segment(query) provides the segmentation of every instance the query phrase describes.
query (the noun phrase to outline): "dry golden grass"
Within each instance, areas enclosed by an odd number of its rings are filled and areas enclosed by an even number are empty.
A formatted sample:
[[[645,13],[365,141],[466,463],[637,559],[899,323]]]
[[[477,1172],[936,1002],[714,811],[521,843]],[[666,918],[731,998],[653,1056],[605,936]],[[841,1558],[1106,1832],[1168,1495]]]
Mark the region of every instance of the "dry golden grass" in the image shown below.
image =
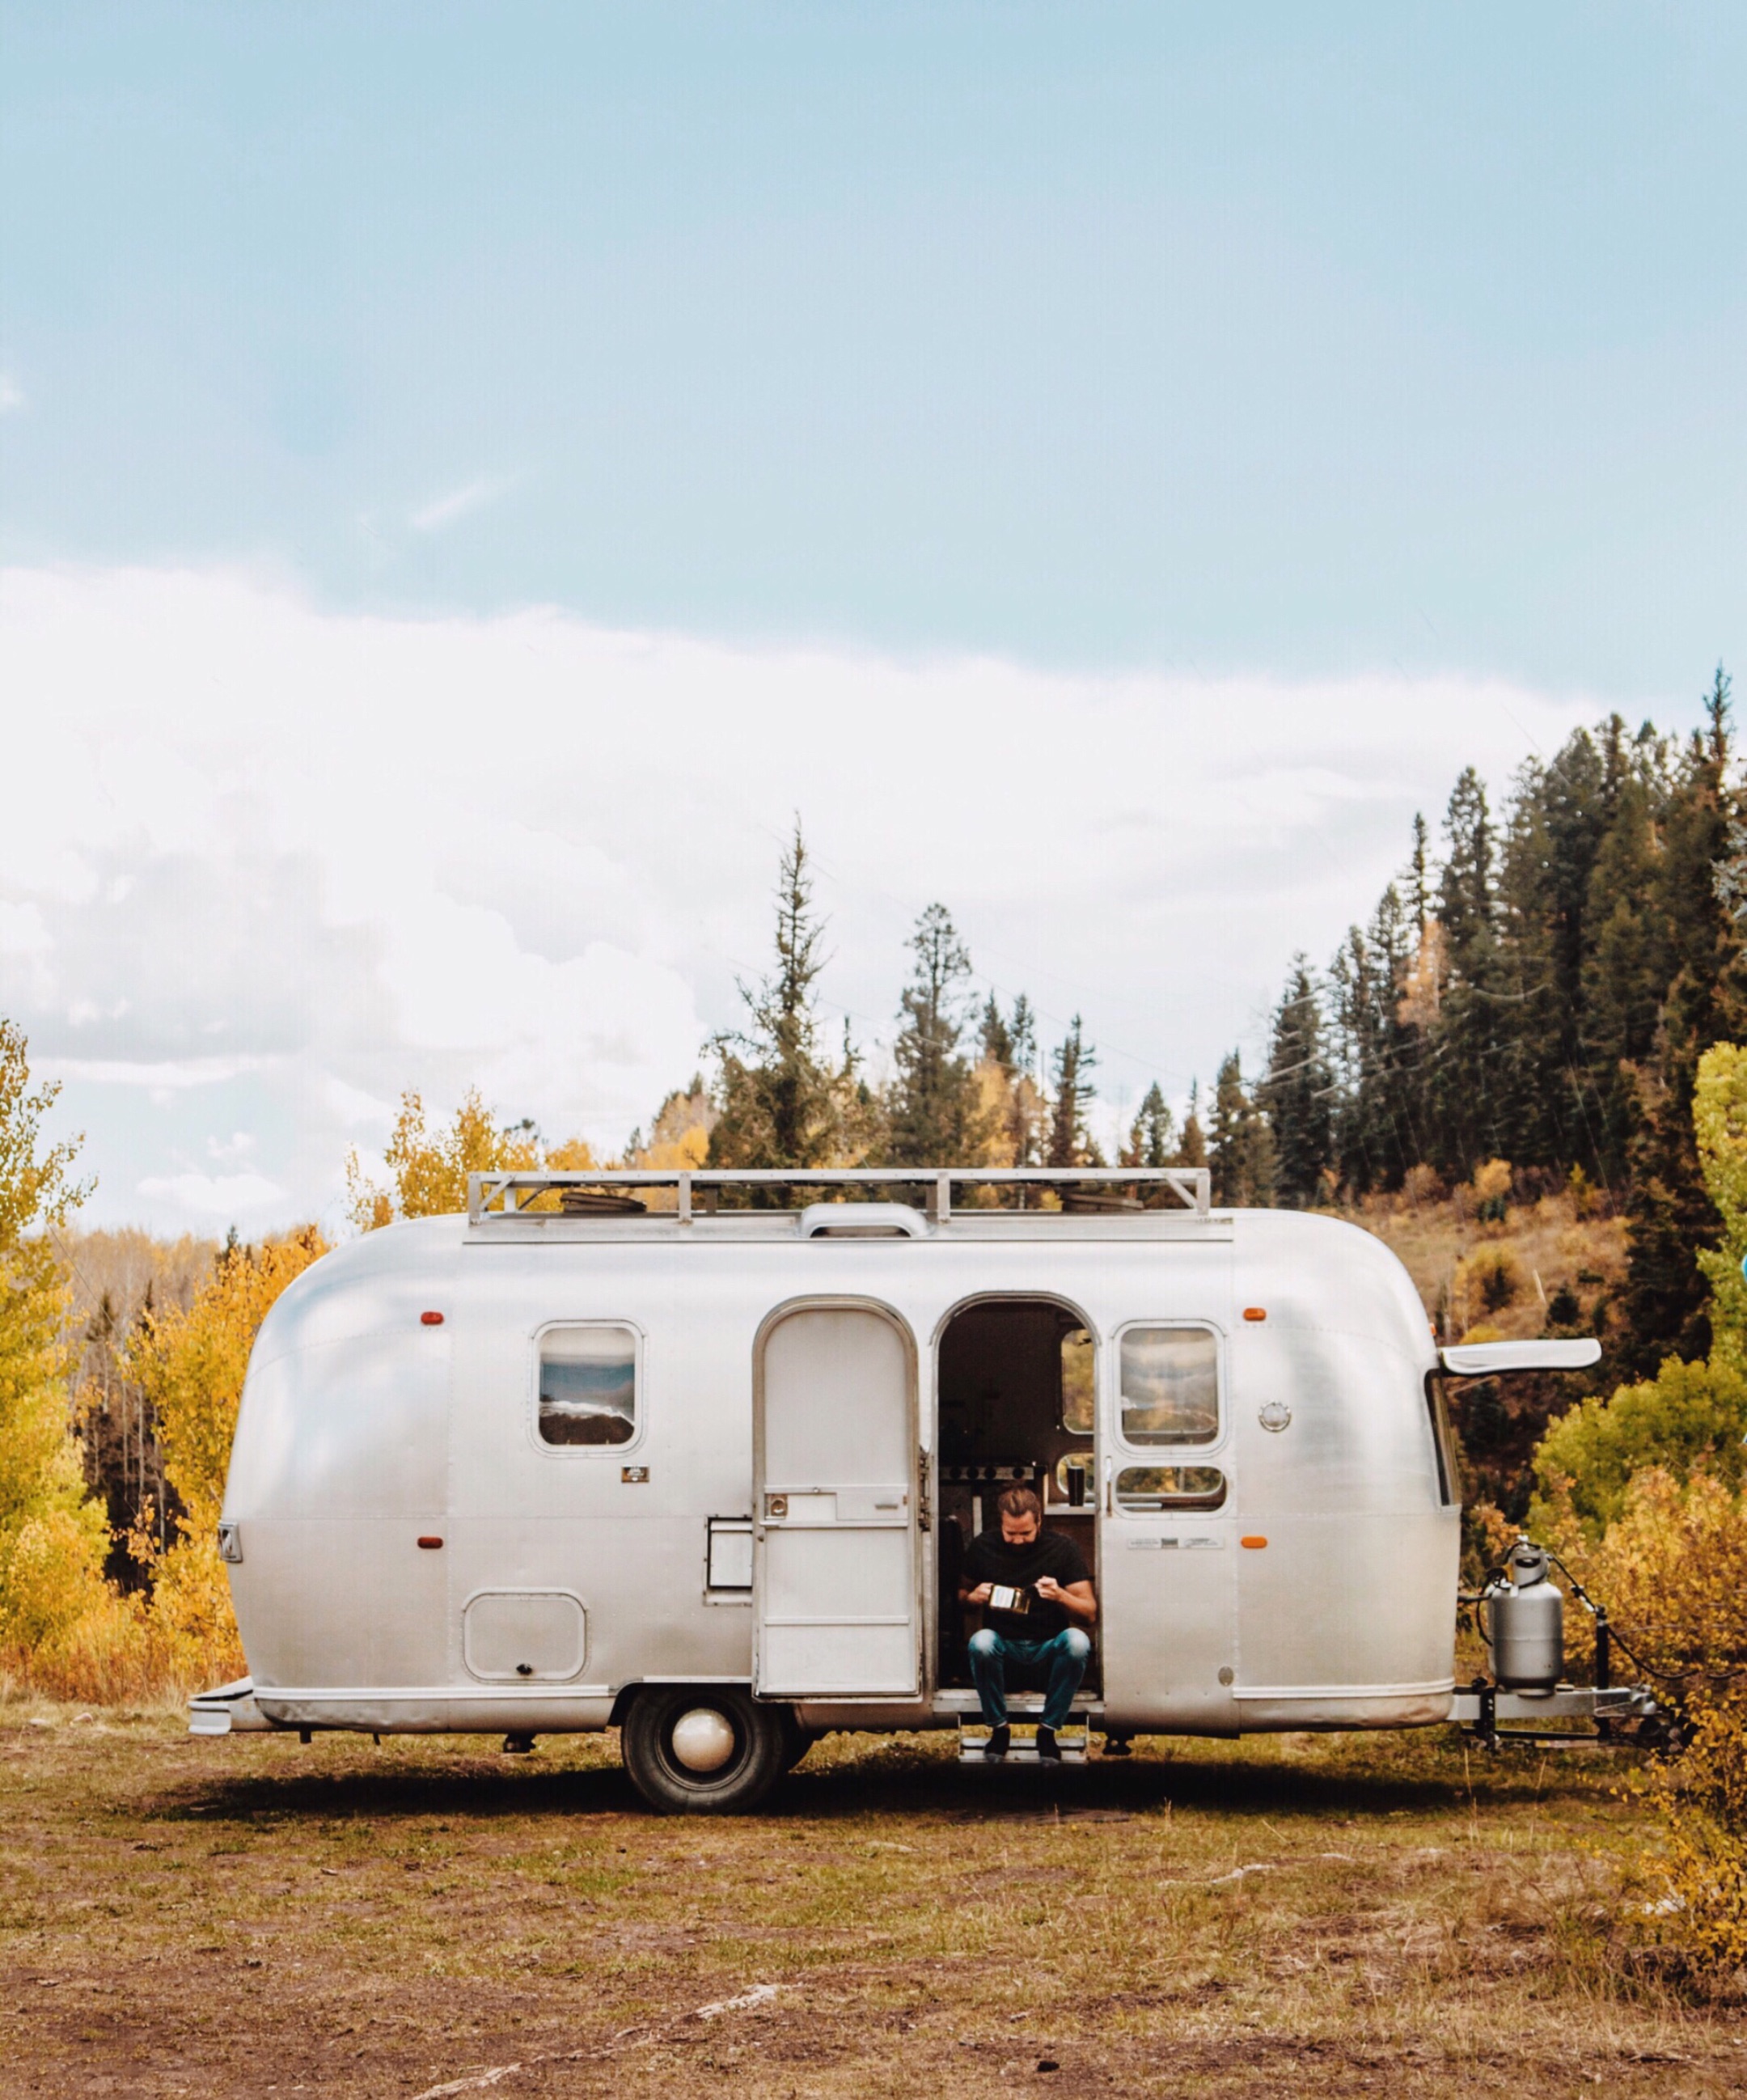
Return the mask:
[[[1747,2023],[1729,2003],[1683,2005],[1641,1951],[1645,1895],[1635,1865],[1651,1827],[1611,1763],[1521,1753],[1489,1761],[1445,1736],[1141,1745],[1140,1755],[1055,1774],[959,1768],[951,1738],[832,1739],[816,1748],[761,1818],[665,1820],[642,1813],[604,1739],[555,1740],[515,1760],[474,1739],[188,1739],[171,1712],[95,1714],[17,1703],[0,1710],[0,1902],[9,2026],[0,2090],[39,2094],[744,2093],[776,2096],[968,2093],[1034,2081],[1058,2093],[1721,2093],[1747,2085]]]
[[[1602,1290],[1615,1290],[1625,1278],[1625,1224],[1617,1216],[1578,1217],[1573,1200],[1562,1194],[1511,1207],[1504,1222],[1479,1222],[1468,1203],[1448,1201],[1418,1203],[1402,1195],[1369,1199],[1345,1215],[1383,1240],[1408,1268],[1431,1318],[1449,1312],[1450,1339],[1472,1326],[1485,1325],[1506,1339],[1537,1336],[1545,1326],[1547,1302],[1568,1284],[1587,1311]],[[1499,1251],[1513,1258],[1521,1281],[1510,1303],[1493,1308],[1483,1302],[1481,1279],[1472,1272]]]

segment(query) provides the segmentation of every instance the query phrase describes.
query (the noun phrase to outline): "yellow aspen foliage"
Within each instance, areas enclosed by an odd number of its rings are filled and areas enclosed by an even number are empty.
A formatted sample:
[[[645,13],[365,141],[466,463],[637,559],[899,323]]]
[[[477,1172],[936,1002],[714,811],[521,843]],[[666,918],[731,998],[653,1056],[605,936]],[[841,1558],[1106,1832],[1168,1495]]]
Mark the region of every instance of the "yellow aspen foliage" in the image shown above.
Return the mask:
[[[502,1129],[475,1088],[466,1095],[448,1125],[431,1128],[421,1097],[415,1089],[405,1090],[384,1158],[394,1185],[387,1190],[370,1180],[355,1148],[348,1156],[346,1171],[348,1217],[359,1231],[373,1230],[399,1220],[459,1214],[466,1211],[468,1176],[473,1172],[540,1169],[577,1171],[595,1169],[599,1164],[586,1141],[576,1137],[545,1149],[530,1124]],[[555,1208],[555,1203],[542,1197],[532,1207]]]
[[[695,1171],[706,1166],[717,1112],[701,1074],[694,1077],[689,1089],[672,1091],[664,1101],[653,1121],[646,1144],[636,1132],[627,1145],[624,1164],[629,1168],[667,1172]],[[677,1201],[674,1191],[655,1189],[639,1192],[652,1209],[671,1209]],[[547,1163],[554,1166],[571,1164],[554,1149]],[[575,1162],[578,1167],[592,1167],[596,1163],[591,1158]]]
[[[1665,1467],[1648,1466],[1630,1480],[1621,1513],[1599,1542],[1587,1538],[1575,1511],[1555,1496],[1541,1535],[1550,1535],[1586,1588],[1606,1601],[1617,1630],[1631,1650],[1626,1666],[1652,1671],[1657,1699],[1680,1716],[1687,1735],[1683,1753],[1652,1767],[1643,1782],[1664,1822],[1665,1844],[1646,1864],[1666,1886],[1668,1901],[1656,1907],[1664,1935],[1682,1944],[1696,1968],[1734,1973],[1747,1961],[1747,1525],[1739,1493],[1701,1462],[1683,1482]],[[1575,1651],[1586,1657],[1593,1637],[1588,1615],[1575,1612],[1567,1619]]]
[[[317,1229],[310,1225],[257,1246],[227,1246],[188,1308],[146,1317],[129,1346],[126,1364],[154,1408],[168,1481],[182,1506],[176,1539],[161,1555],[148,1541],[135,1542],[152,1573],[152,1619],[174,1676],[182,1682],[237,1674],[243,1661],[215,1534],[249,1357],[261,1323],[286,1286],[328,1251]]]
[[[584,1171],[597,1168],[600,1166],[586,1140],[573,1138],[547,1149],[543,1161],[531,1158],[527,1162],[502,1160],[501,1165],[541,1164],[555,1171]]]
[[[1717,1250],[1698,1250],[1697,1261],[1710,1285],[1714,1360],[1720,1359],[1736,1372],[1747,1373],[1747,1282],[1740,1266],[1747,1251],[1747,1048],[1732,1043],[1718,1043],[1703,1053],[1696,1075],[1692,1110],[1695,1136],[1705,1182],[1723,1223],[1723,1242]]]
[[[999,1061],[985,1057],[975,1065],[973,1076],[977,1092],[977,1126],[985,1135],[975,1163],[997,1168],[1012,1167],[1017,1161],[1020,1140],[1015,1099],[1016,1086],[1030,1086],[1029,1079],[1021,1074],[1016,1083]]]
[[[86,1494],[79,1445],[70,1422],[70,1358],[61,1338],[68,1290],[51,1235],[87,1193],[68,1179],[79,1140],[42,1148],[40,1123],[56,1096],[55,1086],[32,1088],[26,1039],[15,1024],[0,1021],[0,1659],[47,1689],[84,1689],[80,1658],[128,1630],[128,1612],[102,1573],[110,1541],[103,1511]]]

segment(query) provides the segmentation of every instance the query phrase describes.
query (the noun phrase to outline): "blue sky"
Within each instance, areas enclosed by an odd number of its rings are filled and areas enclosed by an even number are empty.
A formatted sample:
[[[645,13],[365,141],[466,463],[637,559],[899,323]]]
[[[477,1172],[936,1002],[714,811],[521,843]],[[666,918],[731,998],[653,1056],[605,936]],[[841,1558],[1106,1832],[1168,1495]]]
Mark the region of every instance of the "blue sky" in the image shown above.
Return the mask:
[[[1685,689],[1738,629],[1745,240],[1737,121],[1747,79],[1747,16],[1731,8],[1048,6],[159,7],[7,8],[0,106],[6,367],[33,410],[6,432],[3,550],[9,559],[278,557],[336,602],[484,610],[548,600],[593,618],[711,632],[997,650],[1032,659],[1303,670],[1459,665],[1622,695]]]
[[[368,1142],[404,1079],[449,1092],[474,1069],[603,1136],[696,1035],[732,1017],[735,967],[758,953],[774,838],[801,801],[833,878],[839,1004],[889,1029],[909,915],[951,887],[973,946],[1105,1038],[1111,1092],[1195,1074],[1256,1028],[1292,948],[1324,953],[1401,855],[1407,820],[1470,755],[1494,778],[1604,706],[1687,723],[1713,664],[1741,658],[1745,243],[1738,114],[1747,96],[1747,15],[1727,8],[954,6],[0,7],[0,560],[8,689],[83,725],[66,764],[99,781],[142,709],[190,781],[191,832],[123,795],[0,865],[0,989],[103,1144],[108,1211],[170,1222],[245,1197],[270,1212],[329,1202],[345,1130]],[[414,744],[449,823],[510,841],[468,875],[432,863],[426,901],[399,921],[325,824],[343,787],[267,761],[307,695],[285,667],[347,690],[373,749]],[[180,1021],[124,980],[139,946],[90,933],[100,879],[165,898],[157,953],[212,948],[205,904],[234,882],[237,824],[285,854],[313,986],[344,949],[347,1048],[273,1006],[244,968],[194,973]],[[556,1081],[498,1039],[431,1020],[413,968],[386,964],[435,898],[506,928],[527,1043],[591,997],[562,973],[610,949],[668,1019],[635,1057]],[[1118,793],[1166,834],[1185,796],[1221,812],[1227,880],[1216,909],[1162,861],[1079,897],[1072,924],[991,878],[1022,783],[991,807],[977,765],[1038,708],[1035,761],[1096,862],[1101,793]],[[602,637],[639,638],[664,668],[640,690],[646,744],[626,746]],[[937,712],[871,766],[890,809],[863,839],[866,757],[923,678]],[[532,607],[581,679],[575,706],[527,671]],[[721,855],[664,851],[661,770]],[[810,721],[755,697],[801,650],[818,700]],[[188,1044],[204,1030],[276,1063],[191,1079]],[[513,719],[530,739],[476,808],[477,749]],[[649,777],[616,831],[593,752]],[[515,796],[549,774],[576,783],[560,815],[523,822]],[[477,682],[427,708],[433,633]],[[516,898],[571,885],[570,852],[592,871],[536,932]],[[405,815],[388,757],[368,783],[386,838]],[[774,741],[752,771],[721,753],[761,727]],[[1246,708],[1222,755],[1207,716]],[[355,1123],[310,1106],[341,1088]]]

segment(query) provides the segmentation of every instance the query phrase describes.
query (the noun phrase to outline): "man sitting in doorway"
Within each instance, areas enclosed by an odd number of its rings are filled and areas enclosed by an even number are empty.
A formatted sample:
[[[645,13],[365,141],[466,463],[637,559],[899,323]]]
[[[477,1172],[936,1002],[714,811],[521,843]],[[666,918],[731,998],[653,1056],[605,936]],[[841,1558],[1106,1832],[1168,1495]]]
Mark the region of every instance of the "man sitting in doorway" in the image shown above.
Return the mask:
[[[1040,1499],[1030,1486],[1015,1485],[998,1498],[999,1529],[986,1530],[973,1539],[966,1551],[960,1587],[960,1604],[982,1606],[986,1623],[968,1643],[970,1670],[990,1732],[984,1755],[994,1760],[1006,1757],[1011,1744],[1005,1698],[1008,1667],[1045,1678],[1045,1704],[1036,1739],[1039,1760],[1060,1761],[1056,1732],[1065,1723],[1091,1654],[1089,1628],[1096,1620],[1095,1591],[1079,1550],[1067,1536],[1043,1529]],[[992,1600],[997,1589],[1017,1592],[1017,1609],[999,1608]]]

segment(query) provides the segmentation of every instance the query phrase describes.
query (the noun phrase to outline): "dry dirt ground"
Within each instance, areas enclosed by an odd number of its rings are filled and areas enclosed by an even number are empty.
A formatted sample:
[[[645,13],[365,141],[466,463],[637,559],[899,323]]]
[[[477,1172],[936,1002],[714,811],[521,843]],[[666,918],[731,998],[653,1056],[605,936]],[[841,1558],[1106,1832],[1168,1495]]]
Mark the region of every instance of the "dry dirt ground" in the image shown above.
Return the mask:
[[[960,1768],[951,1738],[828,1739],[757,1819],[664,1820],[642,1812],[605,1740],[543,1742],[532,1758],[505,1758],[474,1739],[187,1739],[174,1714],[100,1712],[0,1705],[0,2089],[8,2095],[346,2094],[849,2093],[1342,2093],[1707,2094],[1747,2089],[1747,2020],[1731,2003],[1683,2004],[1645,1945],[1653,1823],[1602,1758],[1520,1751],[1489,1761],[1448,1736],[1140,1745],[1136,1757],[1054,1773]]]

